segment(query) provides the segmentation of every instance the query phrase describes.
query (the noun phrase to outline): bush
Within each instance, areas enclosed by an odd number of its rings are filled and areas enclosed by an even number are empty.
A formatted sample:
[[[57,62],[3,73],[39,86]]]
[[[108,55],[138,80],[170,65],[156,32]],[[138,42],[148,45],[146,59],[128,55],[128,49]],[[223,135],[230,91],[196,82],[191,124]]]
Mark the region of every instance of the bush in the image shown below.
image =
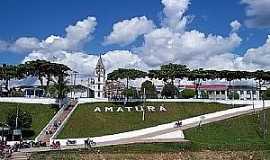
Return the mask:
[[[184,89],[181,93],[182,97],[185,99],[193,98],[196,94],[194,90],[188,89]]]
[[[267,89],[262,95],[265,101],[266,100],[270,100],[270,89]]]
[[[233,99],[233,95],[235,100],[239,100],[240,97],[238,93],[236,92],[230,92],[228,95],[228,97],[231,101]]]
[[[179,91],[178,90],[173,84],[169,83],[167,85],[166,83],[161,92],[161,96],[165,96],[167,98],[174,98],[174,97],[179,95]]]

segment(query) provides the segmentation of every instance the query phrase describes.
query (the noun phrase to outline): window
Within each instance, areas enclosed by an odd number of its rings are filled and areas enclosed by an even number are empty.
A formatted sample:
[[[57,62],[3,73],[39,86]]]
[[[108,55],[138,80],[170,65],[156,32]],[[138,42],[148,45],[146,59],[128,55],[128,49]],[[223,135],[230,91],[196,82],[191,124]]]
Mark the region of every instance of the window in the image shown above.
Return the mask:
[[[225,92],[226,91],[221,91],[221,95],[222,93],[224,96]]]
[[[100,89],[100,84],[98,84],[98,89]]]

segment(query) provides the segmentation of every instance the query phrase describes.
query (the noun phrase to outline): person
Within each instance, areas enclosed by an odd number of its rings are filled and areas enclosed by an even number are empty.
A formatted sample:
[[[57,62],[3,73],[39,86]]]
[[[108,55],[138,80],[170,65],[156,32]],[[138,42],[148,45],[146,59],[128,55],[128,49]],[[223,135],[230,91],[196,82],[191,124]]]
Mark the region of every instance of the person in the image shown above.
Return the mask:
[[[182,121],[180,121],[178,120],[175,124],[177,128],[180,127],[182,127]]]

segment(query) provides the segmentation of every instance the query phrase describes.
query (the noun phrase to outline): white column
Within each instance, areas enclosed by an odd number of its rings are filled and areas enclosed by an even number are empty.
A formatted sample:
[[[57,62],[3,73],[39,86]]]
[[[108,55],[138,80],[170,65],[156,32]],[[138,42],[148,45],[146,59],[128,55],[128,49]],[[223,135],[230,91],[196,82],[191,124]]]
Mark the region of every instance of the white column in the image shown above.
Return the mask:
[[[244,92],[244,100],[247,100],[247,91],[246,90],[242,91]]]

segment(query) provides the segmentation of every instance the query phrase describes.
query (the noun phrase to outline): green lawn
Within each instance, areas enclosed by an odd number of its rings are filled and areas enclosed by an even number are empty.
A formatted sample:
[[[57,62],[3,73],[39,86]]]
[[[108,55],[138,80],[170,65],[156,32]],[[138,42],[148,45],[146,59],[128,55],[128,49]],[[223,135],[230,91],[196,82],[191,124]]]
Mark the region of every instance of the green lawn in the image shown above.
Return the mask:
[[[35,104],[19,104],[19,108],[23,110],[23,111],[27,111],[31,113],[32,115],[32,126],[31,130],[35,132],[31,135],[27,134],[27,135],[31,136],[26,138],[30,139],[28,138],[32,139],[36,137],[39,133],[46,125],[50,120],[53,117],[55,110],[51,105]],[[0,103],[0,122],[2,122],[6,120],[6,117],[9,111],[14,109],[16,108],[18,104],[16,103]]]
[[[118,106],[112,103],[94,103],[92,104],[84,104],[79,106],[74,113],[58,137],[59,138],[71,138],[86,137],[99,136],[123,132],[138,129],[154,126],[165,123],[172,122],[172,121],[186,118],[217,111],[225,109],[225,106],[221,104],[209,103],[163,103],[167,110],[167,112],[146,112],[146,116],[145,121],[142,121],[142,112],[132,112],[116,113],[118,112],[110,113],[98,113],[94,112],[95,107],[98,106],[102,108],[105,106]],[[150,103],[146,105],[160,106],[162,103]]]
[[[188,139],[192,141],[194,147],[212,149],[219,149],[226,150],[224,149],[233,150],[240,150],[249,149],[253,150],[270,149],[270,111],[269,108],[266,112],[266,116],[267,128],[268,132],[265,140],[263,139],[262,122],[263,122],[262,113],[257,114],[253,115],[245,115],[238,117],[210,124],[204,125],[200,128],[195,128],[187,130],[184,132],[187,140]]]

